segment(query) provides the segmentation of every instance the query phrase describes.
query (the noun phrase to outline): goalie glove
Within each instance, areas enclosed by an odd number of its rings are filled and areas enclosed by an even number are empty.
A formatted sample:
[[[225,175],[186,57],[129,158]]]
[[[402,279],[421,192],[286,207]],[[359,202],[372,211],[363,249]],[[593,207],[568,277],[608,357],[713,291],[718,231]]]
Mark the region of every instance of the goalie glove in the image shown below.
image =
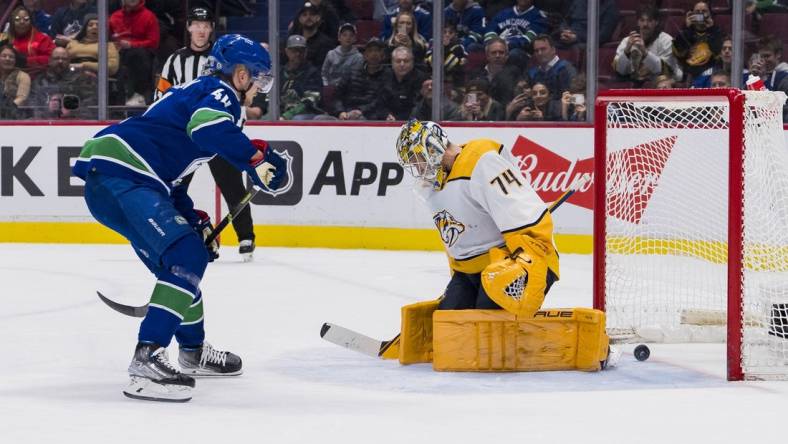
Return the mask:
[[[249,163],[254,169],[259,181],[266,187],[272,190],[278,189],[285,181],[287,174],[287,170],[285,160],[271,149],[269,145],[266,141],[258,139],[252,139],[251,142],[261,155],[255,155]]]
[[[519,235],[507,242],[507,246],[511,253],[501,248],[494,248],[490,250],[490,258],[491,262],[482,272],[482,286],[490,298],[505,310],[518,316],[532,318],[541,307],[545,297],[548,271],[546,259],[546,249],[541,242],[527,235]]]
[[[199,219],[193,227],[196,232],[201,235],[204,242],[213,232],[213,227],[209,216],[206,212],[196,209],[194,211]],[[218,237],[205,246],[208,252],[209,262],[212,262],[219,257],[219,242]]]

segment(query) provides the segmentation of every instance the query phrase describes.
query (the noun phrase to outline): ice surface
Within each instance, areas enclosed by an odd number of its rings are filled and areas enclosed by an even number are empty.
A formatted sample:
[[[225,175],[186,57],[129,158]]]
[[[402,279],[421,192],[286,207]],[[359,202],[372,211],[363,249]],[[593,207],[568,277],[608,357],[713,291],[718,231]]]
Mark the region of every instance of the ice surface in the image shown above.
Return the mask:
[[[127,246],[0,244],[0,339],[0,442],[5,443],[314,443],[481,443],[499,441],[530,443],[713,443],[784,442],[785,431],[780,430],[788,402],[788,382],[726,383],[724,345],[652,345],[650,361],[636,362],[631,352],[635,345],[627,346],[618,368],[600,373],[562,372],[503,374],[436,373],[427,365],[403,366],[357,354],[319,339],[321,323],[329,321],[381,338],[391,338],[399,328],[400,305],[436,297],[447,281],[446,260],[440,253],[258,248],[254,263],[242,263],[235,248],[223,248],[221,260],[210,265],[203,283],[208,340],[243,356],[245,375],[231,379],[198,379],[193,401],[180,405],[133,401],[121,395],[139,321],[113,312],[96,298],[96,289],[123,303],[140,305],[146,302],[154,281]],[[546,298],[546,307],[591,305],[591,256],[561,255],[561,279]]]

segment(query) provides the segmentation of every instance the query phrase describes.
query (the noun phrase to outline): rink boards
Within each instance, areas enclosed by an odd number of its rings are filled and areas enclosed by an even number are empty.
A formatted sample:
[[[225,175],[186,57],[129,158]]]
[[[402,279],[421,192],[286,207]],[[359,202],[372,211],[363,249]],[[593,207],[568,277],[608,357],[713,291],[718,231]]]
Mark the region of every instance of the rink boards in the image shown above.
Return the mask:
[[[259,245],[349,248],[418,249],[442,249],[430,215],[412,191],[413,179],[399,167],[393,150],[399,125],[380,123],[352,126],[329,125],[264,124],[248,125],[245,130],[249,137],[269,140],[274,148],[288,158],[291,179],[276,195],[259,193],[253,202],[252,209]],[[94,222],[82,199],[82,181],[70,175],[70,170],[83,142],[102,127],[97,125],[32,125],[0,126],[0,242],[51,242],[118,243],[124,240]],[[522,172],[545,201],[553,201],[580,175],[593,172],[593,128],[587,125],[573,126],[506,127],[495,125],[473,127],[453,124],[446,127],[452,140],[461,143],[472,138],[490,138],[501,142],[517,161]],[[593,180],[561,207],[554,217],[558,247],[563,252],[589,253],[591,249]],[[197,207],[212,210],[214,215],[225,215],[227,210],[218,197],[207,167],[199,170],[189,190]],[[223,234],[223,244],[237,242],[231,229]]]

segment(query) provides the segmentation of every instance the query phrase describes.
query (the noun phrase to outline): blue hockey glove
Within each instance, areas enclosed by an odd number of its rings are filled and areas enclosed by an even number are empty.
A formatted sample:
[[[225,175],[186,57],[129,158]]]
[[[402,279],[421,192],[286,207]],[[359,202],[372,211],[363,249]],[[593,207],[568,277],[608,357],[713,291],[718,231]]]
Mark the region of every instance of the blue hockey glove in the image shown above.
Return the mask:
[[[193,227],[202,237],[204,241],[213,233],[213,227],[209,216],[206,212],[196,209],[193,211],[198,215],[199,220]],[[212,262],[219,257],[219,241],[217,236],[210,244],[206,245],[209,257],[209,262]]]
[[[283,184],[287,177],[287,168],[285,160],[272,150],[266,141],[258,139],[252,139],[251,141],[255,148],[262,154],[262,158],[251,163],[256,172],[259,179],[265,186],[272,190],[278,189]]]

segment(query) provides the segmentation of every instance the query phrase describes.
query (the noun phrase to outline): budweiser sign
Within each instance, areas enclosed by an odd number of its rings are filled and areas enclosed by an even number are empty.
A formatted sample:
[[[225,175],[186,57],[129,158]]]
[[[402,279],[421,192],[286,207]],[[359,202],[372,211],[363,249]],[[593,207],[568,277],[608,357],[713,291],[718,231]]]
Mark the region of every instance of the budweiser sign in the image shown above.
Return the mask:
[[[540,145],[533,141],[519,135],[511,150],[512,154],[517,160],[518,165],[522,173],[542,199],[547,202],[555,201],[578,180],[586,174],[593,176],[593,158],[569,160]],[[593,209],[592,179],[566,201],[588,209]]]
[[[625,220],[636,224],[640,222],[642,216],[660,179],[663,170],[676,141],[676,135],[666,138],[658,139],[633,147],[607,154],[606,162],[608,174],[606,191],[607,199],[607,212],[608,216]]]
[[[608,175],[607,186],[608,216],[626,220],[633,223],[639,223],[656,186],[676,141],[676,136],[671,136],[607,154],[606,160]],[[566,201],[584,208],[593,209],[593,158],[569,160],[529,139],[519,135],[511,151],[522,173],[542,199],[547,202],[555,200],[586,174],[591,175],[592,179]]]

